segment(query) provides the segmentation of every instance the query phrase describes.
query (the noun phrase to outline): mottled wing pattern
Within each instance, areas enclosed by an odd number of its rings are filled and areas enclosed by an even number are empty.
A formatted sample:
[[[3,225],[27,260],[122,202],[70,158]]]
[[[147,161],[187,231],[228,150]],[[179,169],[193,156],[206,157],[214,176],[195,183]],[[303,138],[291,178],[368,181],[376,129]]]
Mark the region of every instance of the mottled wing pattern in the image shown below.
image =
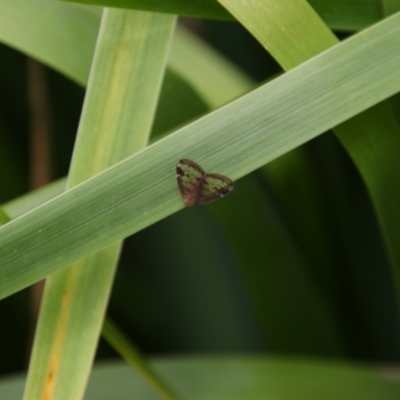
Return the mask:
[[[205,174],[205,178],[199,201],[199,204],[206,204],[214,201],[225,196],[231,192],[234,188],[234,184],[232,180],[226,176],[214,173]]]
[[[176,170],[178,185],[179,189],[185,203],[188,207],[192,207],[196,205],[199,201],[201,194],[205,177],[205,173],[203,169],[196,163],[188,159],[182,159],[177,163]]]
[[[193,207],[197,204],[207,204],[225,196],[233,190],[234,184],[230,178],[216,173],[206,174],[202,168],[196,163],[188,159],[182,159],[177,163],[176,170],[178,185],[179,189],[184,201],[185,205],[189,207]]]

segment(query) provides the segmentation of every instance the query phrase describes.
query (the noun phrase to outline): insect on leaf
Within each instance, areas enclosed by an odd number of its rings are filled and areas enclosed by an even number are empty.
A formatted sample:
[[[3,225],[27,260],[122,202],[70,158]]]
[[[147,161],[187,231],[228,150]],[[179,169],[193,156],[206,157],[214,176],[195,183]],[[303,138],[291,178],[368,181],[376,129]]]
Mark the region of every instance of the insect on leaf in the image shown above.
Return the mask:
[[[197,204],[206,204],[223,197],[233,190],[234,184],[230,178],[219,174],[214,173],[206,174],[204,170],[196,163],[188,159],[181,159],[177,164],[176,170],[177,176],[178,186],[186,206],[191,207],[195,206]]]

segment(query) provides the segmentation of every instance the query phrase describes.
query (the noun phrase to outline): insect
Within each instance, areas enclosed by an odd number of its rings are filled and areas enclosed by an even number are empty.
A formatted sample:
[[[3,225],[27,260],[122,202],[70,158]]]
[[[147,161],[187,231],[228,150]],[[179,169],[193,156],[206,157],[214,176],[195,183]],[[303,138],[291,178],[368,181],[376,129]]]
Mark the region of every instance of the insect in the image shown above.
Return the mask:
[[[232,180],[226,176],[214,173],[206,173],[198,164],[191,160],[187,159],[182,159],[177,163],[176,170],[178,186],[184,202],[187,207],[192,207],[198,204],[207,204],[225,196],[233,190],[234,184]]]

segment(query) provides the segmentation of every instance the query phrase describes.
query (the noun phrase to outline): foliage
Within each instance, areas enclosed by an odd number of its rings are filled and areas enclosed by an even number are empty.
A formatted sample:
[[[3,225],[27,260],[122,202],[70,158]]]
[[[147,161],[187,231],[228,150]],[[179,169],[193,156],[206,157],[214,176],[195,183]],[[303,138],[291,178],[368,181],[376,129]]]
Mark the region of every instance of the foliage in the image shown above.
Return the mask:
[[[5,329],[1,330],[0,371],[3,375],[23,370],[30,325],[29,294],[25,288],[47,278],[27,377],[4,377],[0,383],[1,399],[83,399],[107,307],[118,327],[107,319],[103,333],[109,345],[101,341],[85,398],[166,398],[395,399],[400,395],[400,387],[385,369],[377,370],[376,362],[400,362],[400,258],[399,165],[400,131],[400,13],[387,17],[400,8],[396,1],[363,0],[351,5],[346,1],[304,0],[249,2],[234,0],[210,1],[75,0],[76,4],[45,0],[22,0],[0,3],[0,81],[3,97],[0,101],[0,178],[1,190],[0,233],[0,313]],[[210,205],[185,209],[176,181],[175,164],[186,157],[199,163],[207,172],[227,175],[236,182],[232,194]],[[28,190],[29,170],[36,167],[26,156],[37,143],[25,133],[34,130],[34,118],[51,123],[53,176],[61,179],[36,190]],[[38,114],[39,96],[27,105],[25,97],[38,77],[26,76],[26,54],[49,67],[41,91],[48,100],[51,116]],[[212,41],[236,61],[236,65],[176,22],[175,14],[216,19],[212,21],[199,20]],[[110,345],[135,369],[134,373],[120,362],[99,361],[116,356]],[[253,73],[253,78],[245,74],[237,65]],[[153,359],[153,353],[170,355]],[[331,29],[344,38],[340,43]],[[83,105],[82,85],[87,87]],[[256,38],[264,50],[244,30]]]

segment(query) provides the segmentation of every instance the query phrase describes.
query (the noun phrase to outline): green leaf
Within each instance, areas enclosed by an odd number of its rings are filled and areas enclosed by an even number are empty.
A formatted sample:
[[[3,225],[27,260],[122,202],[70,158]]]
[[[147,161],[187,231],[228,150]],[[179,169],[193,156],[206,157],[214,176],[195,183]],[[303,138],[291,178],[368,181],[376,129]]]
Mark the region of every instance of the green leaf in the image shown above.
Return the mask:
[[[34,208],[39,206],[51,199],[64,192],[66,185],[66,179],[64,178],[53,182],[45,186],[28,193],[9,202],[1,206],[3,210],[8,215],[10,219],[14,219],[20,216]]]
[[[267,84],[183,128],[85,182],[71,189],[57,198],[0,228],[0,297],[4,297],[24,287],[181,209],[183,204],[176,186],[175,167],[177,160],[185,156],[197,161],[208,170],[214,170],[236,179],[243,176],[400,90],[398,41],[400,29],[400,16],[396,15],[340,44]],[[380,73],[383,67],[386,74]]]
[[[400,188],[398,184],[398,176],[400,172],[400,163],[397,150],[400,146],[399,126],[388,104],[382,103],[334,128],[334,130],[357,166],[372,198],[391,259],[399,297],[400,300],[400,250],[398,245],[400,238],[400,218],[397,205],[400,200]],[[276,1],[275,7],[271,7],[271,2],[267,5],[259,3],[248,6],[237,0],[220,0],[254,35],[271,53],[286,70],[292,68],[335,44],[338,41],[308,5],[307,1],[295,0],[284,2]],[[384,70],[376,70],[376,74],[385,75]],[[361,71],[357,66],[353,65],[355,71]],[[352,94],[347,101],[353,101]],[[373,93],[363,93],[367,97]]]
[[[400,397],[400,385],[394,378],[390,378],[390,370],[379,369],[375,366],[349,365],[337,362],[325,362],[300,359],[269,357],[223,357],[197,357],[161,358],[153,360],[152,367],[184,398],[248,400],[246,399],[264,400],[266,396],[282,400],[376,400],[380,399],[395,400]],[[115,400],[125,400],[129,397],[156,400],[160,398],[138,374],[134,374],[129,366],[115,362],[109,362],[95,367],[90,380],[85,400],[108,398]],[[16,400],[21,398],[24,382],[21,377],[11,377],[0,381],[0,397],[9,400]]]
[[[317,11],[326,22],[330,26],[335,29],[348,30],[356,30],[364,28],[376,22],[383,17],[382,10],[382,5],[380,0],[359,0],[355,2],[350,2],[347,0],[336,0],[335,2],[324,0],[311,0],[310,3]],[[144,0],[68,0],[79,3],[114,7],[129,8],[157,12],[170,13],[196,17],[226,19],[231,19],[230,15],[213,0],[193,0],[189,1],[181,0],[152,0],[151,2]],[[388,2],[397,0],[383,0]]]
[[[174,37],[171,48],[171,52],[169,62],[169,67],[187,81],[206,102],[212,108],[216,108],[247,92],[255,83],[241,71],[240,71],[229,61],[211,47],[183,28],[178,25]]]
[[[154,0],[150,2],[146,0],[78,0],[73,2],[112,7],[134,9],[153,12],[168,13],[207,18],[214,18],[231,19],[230,15],[215,1],[209,0],[190,0],[190,2],[182,0],[170,0],[166,1],[160,0]]]
[[[100,18],[100,10],[86,6],[51,0],[20,0],[12,2],[0,2],[0,40],[4,43],[17,49],[31,56],[71,78],[82,85],[86,83],[93,54]],[[380,0],[360,0],[356,2],[341,0],[334,2],[323,0],[314,0],[310,3],[330,27],[347,30],[357,30],[369,26],[382,18],[382,8]],[[215,17],[232,18],[215,0],[205,0],[187,1],[181,0],[171,1],[161,0],[149,2],[144,0],[129,0],[111,1],[106,0],[102,5],[106,5],[139,8],[161,12],[171,11],[180,14],[189,14]]]
[[[100,19],[100,13],[98,9],[55,1],[42,0],[28,1],[23,0],[15,2],[2,2],[0,6],[0,40],[6,44],[15,48],[59,71],[78,83],[86,84],[89,74],[89,70],[92,58]]]
[[[146,146],[148,140],[163,76],[171,36],[175,20],[174,16],[141,12],[108,9],[104,12],[75,147],[67,188],[73,186]],[[25,399],[36,399],[47,397],[66,399],[82,397],[93,360],[104,316],[121,246],[120,241],[80,261],[47,279],[38,323],[25,393]]]
[[[163,398],[170,400],[177,400],[178,398],[171,390],[166,383],[161,380],[144,359],[139,349],[132,343],[129,340],[123,333],[111,320],[107,319],[104,324],[103,329],[103,335],[106,339],[122,357],[146,379],[160,394]]]

